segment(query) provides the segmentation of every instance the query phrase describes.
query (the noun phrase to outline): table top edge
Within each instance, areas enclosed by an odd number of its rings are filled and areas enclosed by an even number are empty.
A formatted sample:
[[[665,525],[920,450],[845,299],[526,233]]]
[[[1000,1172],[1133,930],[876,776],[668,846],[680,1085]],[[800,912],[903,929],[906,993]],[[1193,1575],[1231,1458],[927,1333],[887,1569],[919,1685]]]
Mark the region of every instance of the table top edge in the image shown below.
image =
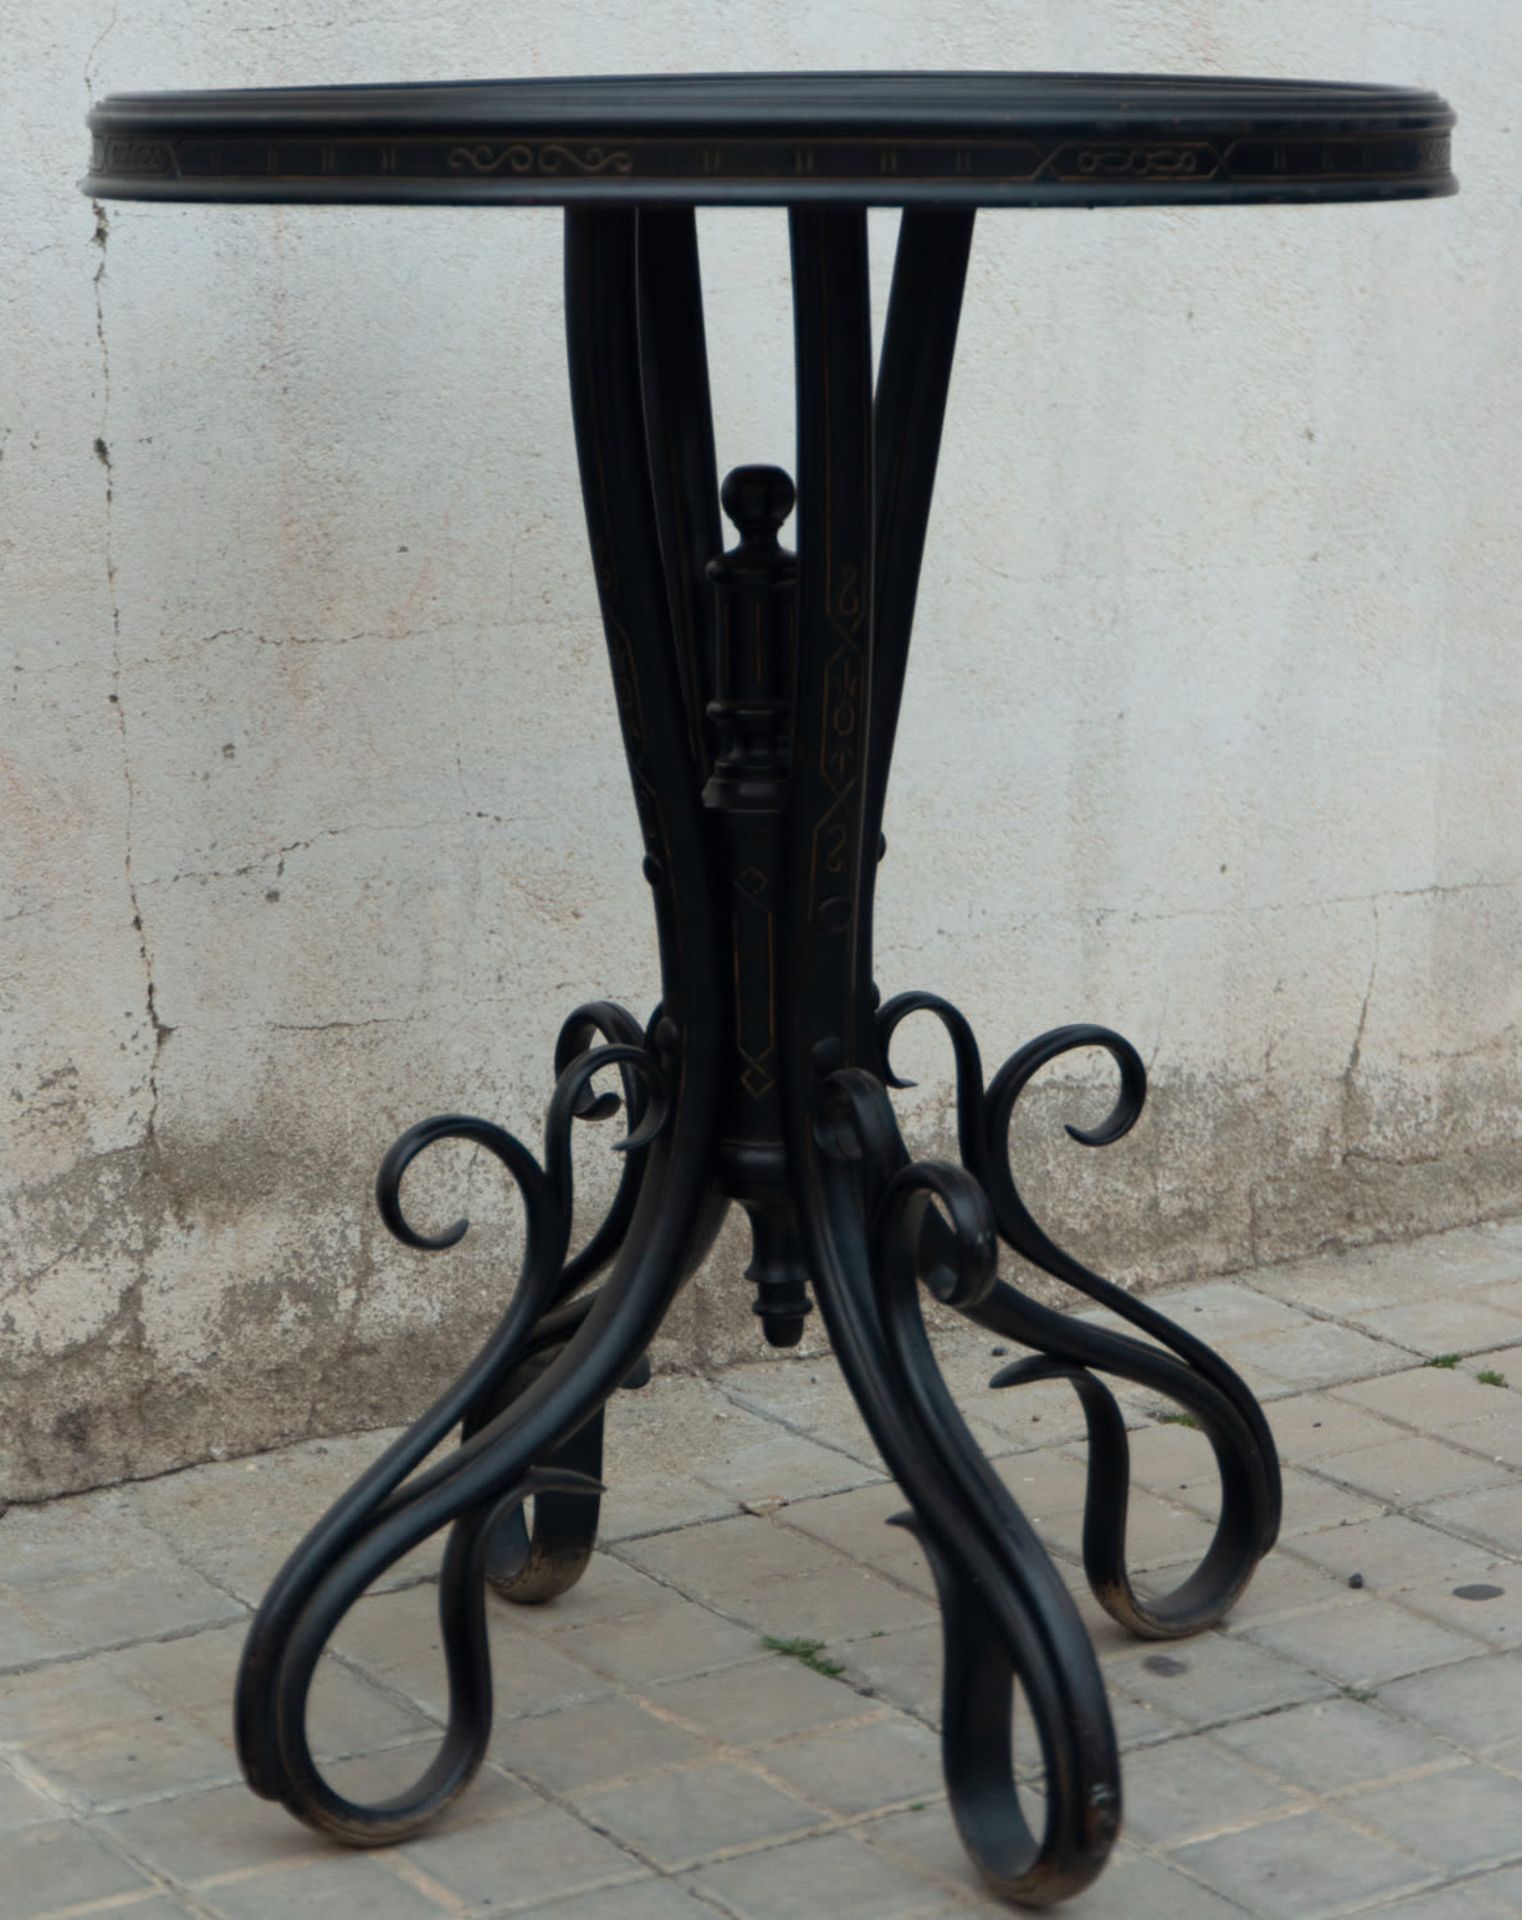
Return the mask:
[[[1437,197],[1455,190],[1448,150],[1455,114],[1441,96],[1421,88],[1189,76],[979,74],[665,76],[108,95],[89,112],[93,156],[82,190],[98,198],[430,204],[655,203],[787,205],[824,199],[855,205],[1123,205]]]

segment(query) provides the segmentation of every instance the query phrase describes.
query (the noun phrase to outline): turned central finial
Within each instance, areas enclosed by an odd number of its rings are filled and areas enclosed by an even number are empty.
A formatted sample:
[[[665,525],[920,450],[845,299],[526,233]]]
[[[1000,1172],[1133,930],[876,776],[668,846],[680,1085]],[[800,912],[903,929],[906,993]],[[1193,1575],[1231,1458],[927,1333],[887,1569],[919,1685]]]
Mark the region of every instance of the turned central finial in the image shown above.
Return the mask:
[[[795,484],[785,470],[771,465],[747,465],[734,468],[722,483],[721,500],[725,512],[737,528],[745,545],[774,546],[781,527],[793,509],[796,498]]]

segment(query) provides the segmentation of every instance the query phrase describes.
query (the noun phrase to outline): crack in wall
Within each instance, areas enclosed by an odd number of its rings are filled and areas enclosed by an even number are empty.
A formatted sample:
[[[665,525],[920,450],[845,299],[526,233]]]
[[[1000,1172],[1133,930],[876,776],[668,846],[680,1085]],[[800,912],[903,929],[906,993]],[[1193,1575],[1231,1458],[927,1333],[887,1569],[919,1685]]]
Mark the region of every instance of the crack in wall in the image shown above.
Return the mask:
[[[1283,914],[1312,913],[1335,907],[1378,906],[1391,901],[1443,900],[1478,893],[1504,893],[1522,888],[1522,872],[1497,877],[1433,883],[1417,887],[1387,887],[1368,894],[1313,896],[1305,899],[1248,901],[1220,906],[1199,906],[1149,912],[1136,907],[1087,904],[1071,909],[1061,902],[1005,915],[985,900],[970,899],[962,905],[956,924],[941,922],[922,935],[896,938],[890,953],[901,965],[927,954],[944,956],[948,942],[990,937],[1019,941],[1038,938],[1055,923],[1066,929],[1086,921],[1102,932],[1107,921],[1120,920],[1135,927],[1158,926],[1189,920],[1235,920]]]
[[[64,1264],[82,1252],[95,1238],[107,1218],[108,1210],[103,1207],[91,1217],[84,1229],[74,1240],[40,1266],[21,1275],[15,1283],[17,1293],[24,1293],[35,1286]]]
[[[425,626],[381,629],[366,628],[344,633],[269,633],[241,627],[224,628],[191,637],[177,650],[141,655],[130,663],[128,671],[182,665],[196,658],[197,651],[229,638],[253,646],[277,650],[292,648],[307,650],[338,648],[366,641],[400,645],[433,640],[440,635],[472,624],[463,617],[432,620]],[[35,672],[57,669],[31,668]]]
[[[449,816],[442,819],[394,822],[358,822],[324,829],[297,841],[269,849],[243,864],[232,868],[184,868],[172,874],[143,881],[142,887],[149,890],[174,885],[182,881],[246,877],[259,872],[273,861],[277,863],[273,879],[278,880],[284,877],[286,858],[292,854],[308,850],[324,840],[367,834],[433,833],[449,830],[460,823],[457,817]]]
[[[1123,907],[1092,906],[1081,909],[1083,915],[1092,915],[1097,921],[1122,917],[1134,925],[1150,925],[1190,919],[1234,919],[1244,915],[1306,912],[1339,906],[1377,906],[1381,901],[1439,899],[1462,896],[1471,893],[1511,890],[1522,884],[1522,873],[1447,883],[1433,883],[1415,887],[1389,887],[1367,895],[1313,897],[1305,900],[1234,903],[1219,907],[1191,907],[1151,913]]]
[[[143,920],[133,863],[133,835],[136,811],[136,796],[125,708],[122,699],[121,611],[115,541],[115,469],[110,447],[112,387],[104,292],[108,264],[109,218],[99,201],[91,201],[96,223],[90,242],[100,253],[92,283],[102,387],[99,427],[91,448],[105,475],[103,556],[111,620],[111,690],[107,699],[113,708],[120,746],[126,801],[124,840],[124,873],[133,929],[137,935],[144,976],[146,1012],[153,1038],[147,1073],[148,1110],[144,1125],[144,1143],[156,1145],[160,1084],[159,1077],[164,1046],[173,1029],[162,1020],[158,1010],[150,947]],[[115,21],[115,12],[96,44],[96,52]]]
[[[113,0],[111,11],[106,23],[90,48],[84,64],[84,83],[87,94],[93,105],[96,83],[96,63],[104,43],[117,26],[119,14],[119,0]]]
[[[1372,905],[1373,945],[1369,973],[1348,1060],[1341,1077],[1341,1098],[1339,1114],[1339,1130],[1342,1142],[1341,1159],[1345,1165],[1354,1151],[1350,1144],[1354,1136],[1355,1106],[1358,1097],[1357,1080],[1372,997],[1376,983],[1380,953],[1380,925],[1378,902]]]
[[[192,636],[183,647],[173,651],[139,655],[123,665],[128,675],[146,669],[182,666],[196,659],[198,651],[224,640],[277,651],[292,648],[303,650],[335,649],[364,642],[404,645],[436,640],[440,635],[473,625],[466,617],[431,620],[427,626],[413,628],[363,629],[342,633],[268,633],[240,627],[223,628]],[[18,675],[39,676],[81,671],[81,661],[70,660],[50,663],[11,662],[8,670]],[[543,622],[544,629],[552,631],[552,622]],[[100,219],[105,217],[95,202]],[[0,457],[5,443],[0,439]]]
[[[275,1032],[316,1034],[357,1031],[366,1029],[414,1025],[410,1014],[309,1023],[273,1021],[262,1023],[258,1030]]]

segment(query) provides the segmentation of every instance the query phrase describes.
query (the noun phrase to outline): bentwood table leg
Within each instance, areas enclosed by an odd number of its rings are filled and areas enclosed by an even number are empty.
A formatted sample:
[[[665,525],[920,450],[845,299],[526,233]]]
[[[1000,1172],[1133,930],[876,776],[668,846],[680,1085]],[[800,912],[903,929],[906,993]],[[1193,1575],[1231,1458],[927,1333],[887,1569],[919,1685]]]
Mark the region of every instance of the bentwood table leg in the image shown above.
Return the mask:
[[[552,1463],[641,1362],[673,1296],[709,1244],[724,1209],[712,1173],[722,1075],[723,981],[704,824],[656,532],[640,391],[632,214],[585,213],[567,217],[567,324],[576,428],[599,591],[656,911],[663,981],[663,1005],[637,1043],[619,1010],[594,1005],[574,1013],[561,1040],[569,1052],[547,1119],[544,1166],[494,1123],[453,1115],[424,1123],[401,1139],[383,1164],[378,1191],[386,1222],[409,1244],[437,1249],[457,1243],[466,1223],[432,1238],[414,1232],[400,1209],[400,1179],[416,1154],[446,1137],[471,1141],[493,1152],[519,1186],[528,1219],[523,1273],[505,1317],[466,1373],[310,1532],[272,1585],[250,1632],[236,1693],[239,1754],[251,1785],[319,1828],[358,1845],[397,1840],[418,1829],[470,1781],[484,1753],[492,1710],[483,1598],[493,1544],[505,1519],[528,1499],[592,1497],[598,1486]],[[438,1756],[413,1789],[380,1806],[362,1806],[334,1791],[315,1768],[304,1725],[311,1682],[322,1647],[361,1592],[415,1544],[454,1522],[440,1579],[440,1619],[450,1682],[449,1729]],[[613,1271],[590,1302],[567,1302],[568,1288],[591,1275],[590,1261],[566,1261],[571,1216],[570,1131],[575,1117],[601,1117],[608,1105],[590,1091],[595,1074],[618,1068],[643,1164],[636,1197],[620,1192],[616,1232],[598,1236]],[[405,1478],[457,1423],[467,1434],[451,1459]],[[555,1356],[502,1406],[503,1388],[526,1363],[550,1351]],[[611,1043],[581,1050],[596,1035]]]
[[[1141,1112],[1146,1080],[1134,1048],[1106,1028],[1063,1027],[1020,1048],[988,1083],[969,1023],[933,993],[902,994],[879,1007],[872,966],[872,900],[886,790],[972,230],[971,212],[909,209],[903,219],[880,374],[873,393],[866,212],[824,204],[792,209],[798,450],[796,560],[777,540],[795,500],[792,480],[776,468],[741,468],[722,489],[740,543],[722,554],[693,211],[573,208],[566,215],[567,338],[577,446],[596,581],[658,932],[663,999],[645,1026],[610,1001],[575,1009],[561,1033],[542,1164],[496,1124],[453,1114],[415,1127],[387,1155],[377,1189],[386,1223],[409,1245],[442,1250],[466,1230],[420,1235],[401,1211],[401,1175],[436,1140],[464,1138],[493,1152],[520,1188],[528,1217],[524,1267],[504,1319],[462,1377],[310,1532],[273,1585],[252,1628],[237,1691],[239,1753],[252,1786],[339,1839],[370,1845],[412,1834],[467,1784],[481,1761],[492,1718],[484,1592],[535,1602],[565,1590],[586,1566],[595,1534],[604,1404],[647,1376],[644,1352],[731,1203],[751,1219],[756,1310],[773,1345],[795,1344],[814,1297],[862,1415],[907,1498],[940,1593],[945,1630],[944,1761],[953,1812],[977,1867],[1007,1897],[1042,1904],[1075,1892],[1097,1875],[1120,1824],[1115,1736],[1093,1651],[1061,1578],[956,1410],[925,1334],[918,1289],[1032,1350],[991,1384],[1065,1378],[1078,1394],[1090,1431],[1085,1567],[1100,1604],[1139,1635],[1190,1633],[1226,1612],[1276,1535],[1281,1494],[1272,1437],[1249,1390],[1209,1348],[1063,1253],[1023,1206],[1008,1161],[1008,1129],[1017,1098],[1040,1067],[1077,1047],[1108,1051],[1122,1082],[1111,1118],[1074,1138],[1095,1147],[1121,1137]],[[378,1807],[349,1802],[319,1777],[305,1734],[307,1697],[319,1652],[363,1589],[420,1540],[450,1524],[439,1609],[451,1691],[441,1753],[413,1789]],[[1171,1595],[1138,1595],[1126,1568],[1127,1433],[1102,1371],[1149,1386],[1190,1410],[1216,1452],[1222,1512],[1204,1561]],[[888,1098],[892,1035],[916,1011],[943,1023],[956,1061],[960,1165],[912,1160]],[[569,1257],[572,1125],[620,1105],[592,1082],[616,1071],[629,1124],[626,1168],[607,1219],[580,1254]],[[996,1278],[999,1239],[1024,1259],[1110,1307],[1146,1338],[1094,1330]],[[1027,1823],[1013,1773],[1010,1735],[1018,1682],[1045,1762],[1044,1819]],[[456,1424],[463,1442],[441,1465],[413,1471]]]
[[[1028,1899],[1053,1899],[1080,1888],[1100,1869],[1119,1823],[1118,1751],[1098,1666],[1073,1603],[1026,1521],[977,1448],[944,1387],[919,1316],[917,1253],[932,1203],[947,1231],[926,1278],[943,1301],[964,1308],[984,1297],[994,1278],[997,1241],[990,1206],[969,1170],[908,1162],[881,1081],[861,1063],[879,1058],[867,943],[865,813],[872,752],[869,717],[897,709],[897,689],[874,687],[875,474],[865,213],[801,210],[792,214],[799,429],[799,653],[789,857],[798,888],[788,922],[784,977],[788,1153],[810,1267],[833,1346],[880,1450],[909,1499],[940,1590],[946,1633],[944,1754],[954,1813],[978,1866],[1001,1890]],[[1050,1782],[1045,1833],[1038,1839],[1026,1823],[1013,1779],[1010,1716],[1017,1676],[1031,1706]],[[930,452],[901,417],[883,422],[924,457],[907,508],[898,494],[888,524],[903,538],[928,509]],[[910,324],[901,282],[895,334]],[[876,793],[886,787],[886,748],[879,751]],[[902,440],[895,450],[910,474],[916,465]],[[908,622],[892,625],[902,658]]]

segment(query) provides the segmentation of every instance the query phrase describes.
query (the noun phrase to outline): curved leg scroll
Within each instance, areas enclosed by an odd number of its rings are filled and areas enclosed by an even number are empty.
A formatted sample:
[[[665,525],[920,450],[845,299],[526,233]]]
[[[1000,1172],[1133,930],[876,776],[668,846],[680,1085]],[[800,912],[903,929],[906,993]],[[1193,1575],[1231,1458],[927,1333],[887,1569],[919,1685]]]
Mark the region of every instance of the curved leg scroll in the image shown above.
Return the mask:
[[[930,1011],[948,1031],[956,1063],[959,1143],[965,1165],[987,1195],[1002,1239],[1032,1265],[1077,1288],[1149,1337],[1143,1340],[1089,1325],[1030,1299],[1003,1281],[964,1309],[969,1318],[1035,1353],[998,1373],[992,1384],[1002,1388],[1053,1378],[1067,1379],[1079,1396],[1088,1432],[1088,1483],[1083,1544],[1085,1570],[1097,1601],[1120,1623],[1145,1638],[1175,1638],[1198,1631],[1229,1612],[1277,1536],[1283,1498],[1276,1450],[1263,1411],[1239,1375],[1208,1346],[1153,1307],[1093,1272],[1057,1246],[1037,1223],[1020,1196],[1009,1163],[1009,1127],[1019,1096],[1041,1067],[1077,1048],[1100,1048],[1113,1058],[1122,1076],[1119,1099],[1097,1129],[1067,1128],[1078,1143],[1099,1147],[1124,1137],[1141,1113],[1147,1084],[1140,1056],[1121,1036],[1101,1027],[1078,1025],[1056,1029],[1015,1052],[984,1090],[980,1053],[966,1019],[950,1004],[929,994],[905,994],[883,1006],[879,1022],[885,1058],[898,1025],[913,1012]],[[1109,1373],[1154,1390],[1188,1409],[1213,1448],[1221,1483],[1221,1513],[1210,1545],[1196,1570],[1167,1596],[1143,1598],[1134,1587],[1126,1563],[1129,1449],[1124,1418],[1099,1373]],[[934,1227],[921,1257],[934,1258]]]
[[[601,1407],[610,1390],[638,1376],[659,1309],[617,1319],[630,1291],[625,1260],[600,1295],[556,1306],[617,1252],[634,1221],[648,1158],[672,1126],[669,1068],[647,1047],[627,1039],[584,1048],[591,1035],[640,1033],[630,1015],[601,1005],[576,1011],[561,1035],[562,1070],[549,1107],[543,1167],[516,1138],[489,1122],[447,1115],[408,1130],[386,1156],[376,1185],[381,1212],[391,1230],[408,1245],[439,1251],[460,1242],[466,1221],[430,1237],[409,1224],[401,1205],[402,1176],[418,1154],[442,1139],[468,1140],[491,1151],[517,1184],[527,1219],[520,1281],[505,1314],[465,1372],[311,1529],[272,1584],[251,1627],[238,1678],[235,1721],[240,1760],[250,1784],[310,1824],[353,1845],[388,1844],[415,1832],[469,1784],[483,1757],[491,1725],[490,1667],[483,1621],[487,1578],[525,1599],[544,1599],[572,1584],[590,1556],[600,1484]],[[440,1751],[412,1789],[378,1806],[360,1806],[332,1790],[313,1762],[305,1724],[309,1689],[321,1652],[353,1604],[398,1560],[445,1525],[453,1529],[440,1578],[439,1611],[449,1688],[448,1722]],[[605,1118],[620,1102],[593,1090],[594,1077],[610,1067],[620,1072],[631,1120],[627,1168],[607,1221],[576,1260],[566,1259],[572,1208],[570,1135],[575,1118]],[[450,1457],[419,1472],[417,1467],[458,1424],[462,1443]],[[536,1503],[533,1531],[522,1520],[528,1500]],[[686,1274],[688,1259],[665,1290],[667,1297]],[[595,1340],[599,1319],[614,1337]]]

